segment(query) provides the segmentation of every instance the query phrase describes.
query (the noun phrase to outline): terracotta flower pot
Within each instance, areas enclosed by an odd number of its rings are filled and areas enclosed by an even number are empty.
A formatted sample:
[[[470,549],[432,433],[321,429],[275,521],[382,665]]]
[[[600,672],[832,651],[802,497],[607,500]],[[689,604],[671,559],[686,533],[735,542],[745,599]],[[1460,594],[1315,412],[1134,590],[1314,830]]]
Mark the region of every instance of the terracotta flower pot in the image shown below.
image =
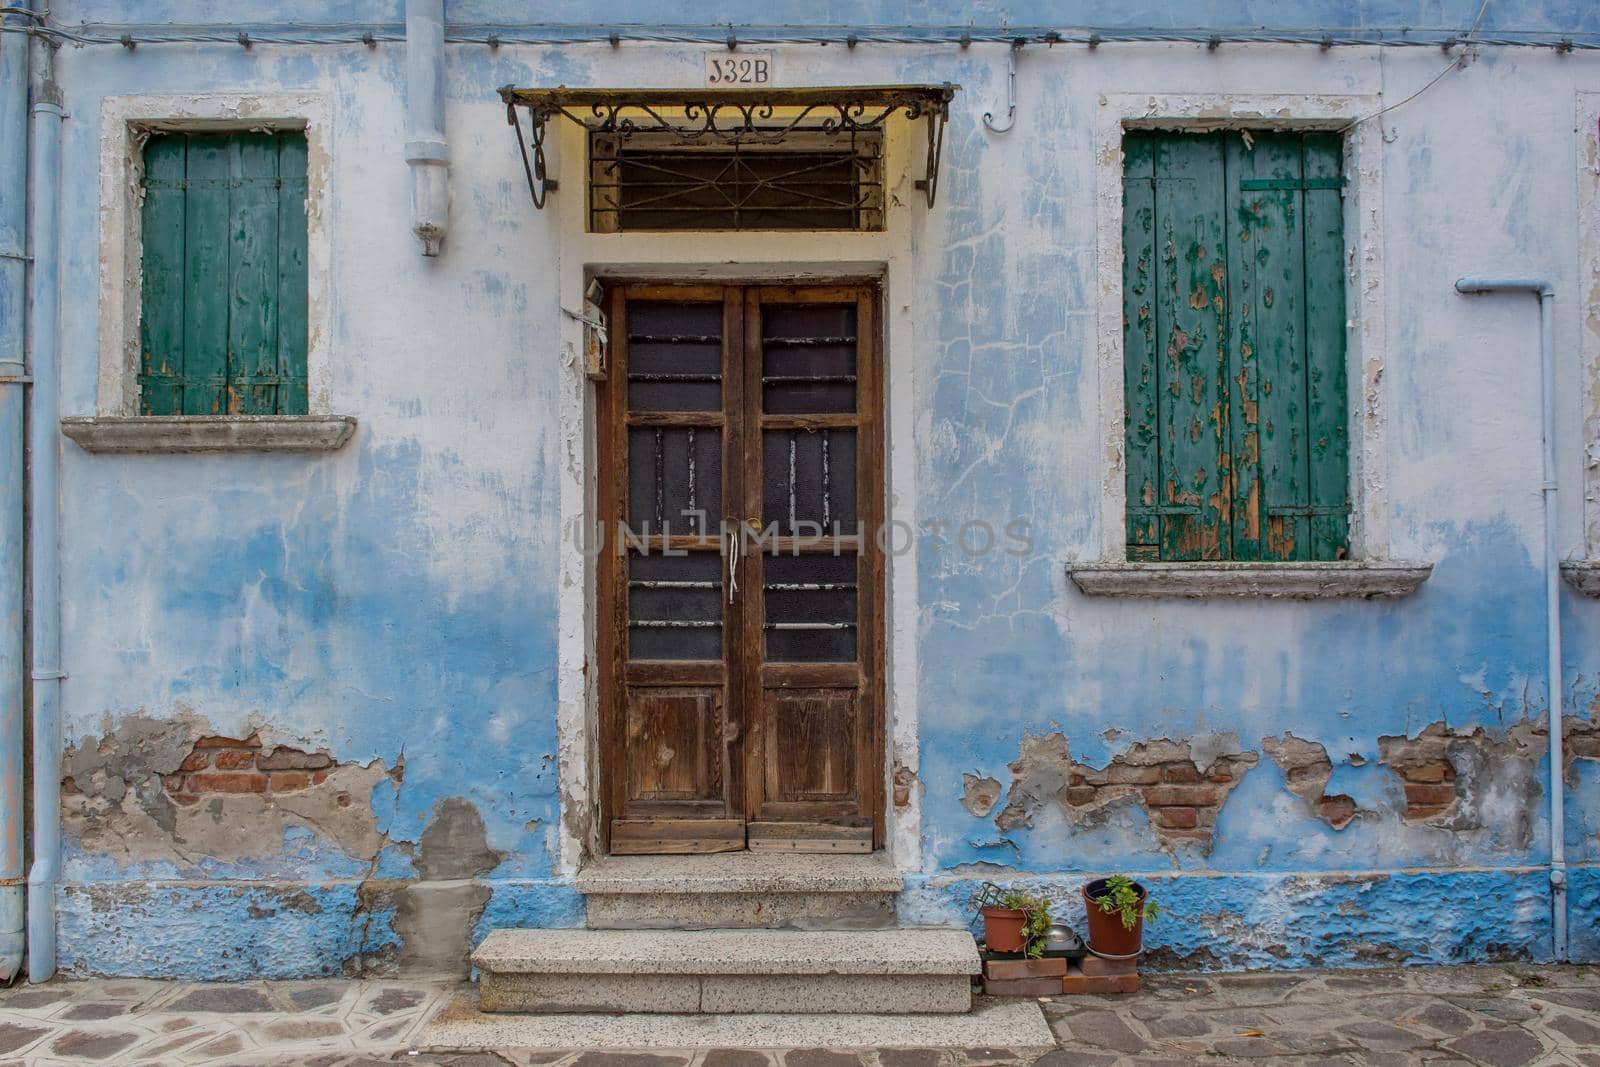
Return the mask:
[[[1025,911],[985,905],[981,910],[984,926],[984,942],[989,951],[1007,953],[1019,953],[1024,951],[1026,945],[1025,928],[1027,920]]]
[[[1142,951],[1143,909],[1147,892],[1142,885],[1135,883],[1133,887],[1138,896],[1139,916],[1131,928],[1124,927],[1120,912],[1102,912],[1096,899],[1106,891],[1106,879],[1098,879],[1087,884],[1082,892],[1087,915],[1088,942],[1090,950],[1096,955],[1113,958],[1132,958]]]

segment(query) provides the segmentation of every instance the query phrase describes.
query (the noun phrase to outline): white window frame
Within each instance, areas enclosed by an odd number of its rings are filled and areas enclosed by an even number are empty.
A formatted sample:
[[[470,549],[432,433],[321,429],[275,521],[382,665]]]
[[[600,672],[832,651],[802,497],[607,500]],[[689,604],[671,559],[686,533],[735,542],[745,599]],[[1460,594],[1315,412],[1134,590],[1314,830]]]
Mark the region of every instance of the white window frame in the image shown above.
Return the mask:
[[[1600,559],[1600,301],[1595,300],[1596,287],[1600,285],[1600,91],[1580,91],[1577,95],[1577,123],[1578,135],[1580,267],[1572,294],[1558,293],[1558,310],[1568,300],[1578,313],[1577,326],[1580,339],[1580,395],[1586,399],[1581,420],[1582,431],[1583,549],[1586,560]]]
[[[307,141],[307,411],[314,416],[331,414],[332,372],[330,352],[332,334],[330,289],[331,239],[325,210],[331,196],[331,107],[325,95],[305,93],[211,93],[187,95],[137,95],[108,97],[102,102],[100,136],[100,265],[102,274],[97,416],[130,417],[139,416],[140,323],[142,267],[142,211],[143,147],[150,134],[160,132],[303,131]],[[260,416],[257,421],[294,417]]]
[[[1099,540],[1102,564],[1126,565],[1125,388],[1123,374],[1123,137],[1131,129],[1195,130],[1252,129],[1344,131],[1347,359],[1352,561],[1357,563],[1383,561],[1388,555],[1390,511],[1387,488],[1387,399],[1384,380],[1385,287],[1382,224],[1382,134],[1378,122],[1355,122],[1382,108],[1377,94],[1128,94],[1108,94],[1100,99],[1095,125],[1098,262],[1096,313],[1102,453],[1108,457],[1100,492]],[[1230,565],[1241,573],[1296,565],[1263,563]]]

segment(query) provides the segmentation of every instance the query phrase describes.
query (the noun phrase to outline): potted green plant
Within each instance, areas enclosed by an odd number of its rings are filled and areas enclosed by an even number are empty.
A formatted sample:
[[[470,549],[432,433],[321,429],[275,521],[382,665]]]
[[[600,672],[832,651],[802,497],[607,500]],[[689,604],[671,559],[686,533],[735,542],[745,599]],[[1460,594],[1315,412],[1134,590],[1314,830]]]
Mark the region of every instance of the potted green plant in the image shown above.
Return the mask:
[[[1028,894],[1004,889],[992,883],[984,883],[975,898],[984,922],[984,942],[989,951],[1001,953],[1024,953],[1032,958],[1042,957],[1051,920],[1048,900]]]
[[[1097,956],[1112,959],[1129,959],[1137,957],[1142,949],[1142,930],[1145,922],[1156,920],[1160,913],[1160,906],[1149,899],[1144,887],[1127,876],[1118,874],[1089,882],[1082,891],[1086,910],[1089,948]]]

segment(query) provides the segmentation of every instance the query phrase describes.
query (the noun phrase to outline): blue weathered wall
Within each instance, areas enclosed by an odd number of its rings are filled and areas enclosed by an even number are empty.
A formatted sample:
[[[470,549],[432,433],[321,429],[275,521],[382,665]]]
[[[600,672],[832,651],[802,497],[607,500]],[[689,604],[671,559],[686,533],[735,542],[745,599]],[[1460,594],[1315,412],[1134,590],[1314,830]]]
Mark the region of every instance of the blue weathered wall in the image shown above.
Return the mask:
[[[914,634],[896,639],[916,659],[920,854],[903,907],[906,918],[964,921],[971,885],[986,878],[1032,881],[1071,902],[1082,872],[1132,869],[1153,885],[1172,916],[1149,933],[1170,960],[1225,966],[1549,957],[1548,848],[1535,322],[1531,302],[1466,303],[1449,288],[1465,272],[1553,272],[1561,292],[1563,552],[1582,555],[1583,433],[1596,368],[1580,366],[1577,93],[1600,75],[1592,55],[1495,48],[1385,120],[1382,329],[1389,555],[1437,563],[1418,594],[1396,603],[1199,603],[1089,600],[1070,586],[1064,564],[1100,554],[1105,463],[1096,357],[1096,180],[1094,112],[1105,93],[1411,93],[1442,67],[1438,50],[1147,45],[1027,51],[1018,129],[1000,139],[977,122],[1004,92],[1001,50],[887,44],[783,53],[827,82],[959,81],[938,208],[917,218],[913,276],[889,279],[928,342],[889,403],[914,424],[915,523],[1029,518],[1036,550],[1024,558],[918,550]],[[581,924],[582,902],[561,870],[556,678],[561,552],[556,471],[570,459],[559,425],[555,222],[533,211],[494,90],[498,85],[697,83],[696,46],[449,48],[452,227],[442,259],[423,261],[409,232],[402,45],[65,47],[63,413],[94,413],[98,378],[102,101],[121,95],[314,92],[328,97],[334,125],[324,211],[332,242],[329,410],[359,418],[356,440],[331,456],[95,457],[66,446],[63,484],[68,856],[61,913],[63,965],[72,972],[224,977],[459,966],[473,933],[497,925]],[[1217,26],[1464,30],[1480,4],[1212,3],[1204,6],[884,3],[860,6],[631,4],[544,4],[548,23]],[[1164,741],[1199,769],[1238,760],[1213,833],[1182,841],[1158,833],[1136,795],[1075,809],[1063,795],[1072,774],[1125,763],[1134,746]],[[202,736],[251,736],[331,758],[329,781],[291,801],[240,796],[175,807],[162,788]],[[402,4],[76,2],[58,8],[61,23],[398,24]],[[1568,769],[1573,950],[1600,955],[1600,761],[1581,757]],[[1600,604],[1563,590],[1569,708],[1590,737],[1600,696]],[[1465,783],[1445,818],[1409,818],[1396,763],[1432,725]],[[1324,794],[1349,796],[1356,816],[1337,830],[1291,784],[1271,746],[1288,735],[1322,749],[1331,768]],[[1593,4],[1491,4],[1484,30],[1600,33]],[[448,16],[461,25],[517,24],[521,5],[459,0]]]

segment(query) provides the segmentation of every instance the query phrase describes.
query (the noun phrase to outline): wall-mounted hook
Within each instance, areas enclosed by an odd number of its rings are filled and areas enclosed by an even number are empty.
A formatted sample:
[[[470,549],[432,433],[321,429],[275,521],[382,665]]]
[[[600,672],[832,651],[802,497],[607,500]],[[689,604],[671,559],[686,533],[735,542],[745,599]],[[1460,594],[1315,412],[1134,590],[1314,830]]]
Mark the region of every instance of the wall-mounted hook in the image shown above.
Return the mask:
[[[1015,126],[1016,106],[1015,84],[1016,74],[1016,59],[1023,46],[1023,40],[1019,38],[1013,42],[1007,53],[1007,91],[1006,95],[1007,105],[1007,120],[1004,126],[997,125],[993,120],[993,112],[985,112],[982,117],[983,124],[991,133],[1002,134],[1010,131]]]

